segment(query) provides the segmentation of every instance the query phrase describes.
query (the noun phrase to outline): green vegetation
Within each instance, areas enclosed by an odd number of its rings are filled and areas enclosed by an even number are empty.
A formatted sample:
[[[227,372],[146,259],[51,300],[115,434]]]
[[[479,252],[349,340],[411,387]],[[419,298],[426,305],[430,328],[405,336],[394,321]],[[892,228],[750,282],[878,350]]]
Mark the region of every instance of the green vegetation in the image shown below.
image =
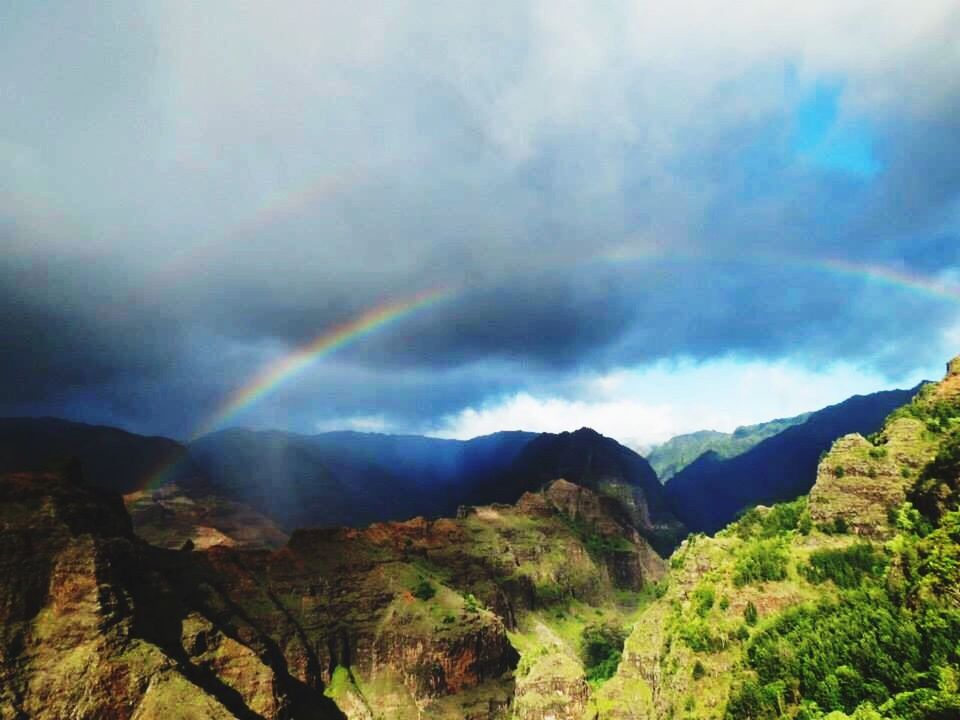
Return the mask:
[[[960,696],[939,689],[938,680],[944,672],[953,673],[959,658],[955,639],[960,636],[960,612],[929,608],[916,612],[894,605],[884,592],[873,590],[848,592],[839,602],[825,601],[788,610],[752,639],[746,652],[750,668],[756,672],[757,680],[747,680],[736,690],[727,707],[727,718],[780,718],[786,706],[806,703],[809,718],[819,709],[852,712],[869,701],[886,715],[891,708],[918,703],[925,708],[940,705],[960,710]],[[912,712],[901,717],[940,717]]]
[[[936,396],[937,384],[928,384],[922,387],[912,402],[893,412],[888,420],[888,424],[899,418],[906,417],[918,419],[923,422],[929,433],[940,434],[951,430],[960,424],[960,408],[955,400],[941,398]]]
[[[748,451],[758,443],[808,419],[811,413],[806,413],[794,417],[774,420],[754,425],[738,427],[732,434],[714,431],[701,431],[677,436],[662,444],[654,447],[646,456],[662,482],[666,482],[688,465],[707,452],[713,452],[721,459],[729,459]]]
[[[713,607],[715,602],[715,591],[713,587],[709,585],[701,585],[693,592],[693,600],[696,613],[703,619]]]
[[[433,598],[436,594],[436,588],[427,579],[420,577],[416,585],[411,592],[412,592],[413,596],[423,601],[427,601]]]
[[[821,583],[829,580],[841,588],[854,588],[859,586],[865,577],[878,577],[885,569],[886,559],[883,553],[870,543],[858,543],[851,546],[842,548],[818,550],[811,553],[808,566],[802,567],[801,571],[810,582]]]
[[[342,697],[346,692],[353,688],[353,681],[350,675],[350,671],[345,666],[337,665],[334,669],[329,683],[323,692],[327,697],[336,698]]]
[[[889,510],[888,521],[897,534],[883,547],[866,542],[830,541],[837,544],[812,549],[799,569],[801,577],[818,586],[830,580],[840,594],[783,610],[747,641],[745,660],[750,671],[734,688],[726,707],[726,718],[820,720],[936,720],[960,717],[960,516],[953,494],[960,468],[960,432],[954,428],[945,403],[915,404],[894,415],[924,418],[926,431],[941,433],[935,458],[923,467],[908,495],[911,501]],[[823,528],[834,534],[847,528],[834,522]],[[748,604],[744,619],[755,622],[756,612]]]
[[[787,575],[788,554],[785,543],[779,539],[768,539],[748,542],[736,561],[733,582],[735,586],[740,587],[748,584],[784,580]]]
[[[687,647],[697,652],[712,653],[719,652],[725,648],[728,641],[722,635],[718,634],[710,623],[697,619],[682,623],[679,628],[678,633],[679,637]]]
[[[618,627],[608,624],[591,624],[584,627],[581,643],[581,655],[587,680],[593,682],[602,682],[613,676],[621,659],[626,633]]]
[[[936,522],[947,512],[960,507],[960,428],[954,428],[941,445],[934,460],[924,470],[909,494],[910,501],[929,521]]]
[[[777,504],[769,508],[763,508],[755,507],[745,511],[738,520],[735,525],[737,535],[744,539],[752,537],[769,538],[782,536],[791,531],[799,529],[803,532],[801,525],[806,525],[805,530],[809,532],[809,516],[806,497],[801,497],[793,501]]]
[[[633,546],[627,539],[621,536],[610,536],[599,534],[582,522],[577,520],[572,520],[564,516],[561,520],[578,536],[593,559],[600,560],[612,553],[632,550]]]

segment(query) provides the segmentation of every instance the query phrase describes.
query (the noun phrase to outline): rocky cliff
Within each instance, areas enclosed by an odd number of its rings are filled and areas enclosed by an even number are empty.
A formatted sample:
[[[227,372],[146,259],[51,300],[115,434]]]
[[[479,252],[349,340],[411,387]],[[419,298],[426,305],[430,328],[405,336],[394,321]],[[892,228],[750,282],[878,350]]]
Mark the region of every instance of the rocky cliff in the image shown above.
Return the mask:
[[[627,603],[663,573],[663,563],[633,525],[622,504],[560,479],[540,493],[527,493],[517,505],[465,506],[456,518],[375,524],[365,529],[339,528],[296,531],[280,549],[258,549],[225,542],[176,550],[153,547],[136,536],[120,498],[88,486],[78,474],[11,474],[0,479],[0,569],[10,581],[2,586],[2,655],[0,659],[0,718],[149,718],[170,716],[264,718],[506,718],[511,711],[529,719],[550,717],[541,712],[545,695],[584,704],[588,695],[576,638],[563,635],[587,623],[586,607],[598,616],[621,619]],[[555,642],[554,661],[540,663],[518,683],[514,675],[520,651],[532,648],[545,635]]]

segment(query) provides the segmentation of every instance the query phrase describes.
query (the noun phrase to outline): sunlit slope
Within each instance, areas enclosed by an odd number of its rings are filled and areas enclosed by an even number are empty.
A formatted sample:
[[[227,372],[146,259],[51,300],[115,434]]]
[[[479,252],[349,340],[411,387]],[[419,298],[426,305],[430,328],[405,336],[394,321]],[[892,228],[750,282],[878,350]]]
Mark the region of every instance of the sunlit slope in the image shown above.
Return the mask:
[[[923,719],[960,717],[960,519],[958,489],[960,474],[960,361],[951,361],[944,381],[926,386],[912,402],[892,414],[878,433],[868,438],[852,435],[838,439],[819,464],[816,483],[808,496],[770,508],[758,507],[713,537],[691,535],[672,556],[664,594],[642,613],[628,640],[616,675],[596,692],[594,716],[603,720],[686,718],[796,718]]]

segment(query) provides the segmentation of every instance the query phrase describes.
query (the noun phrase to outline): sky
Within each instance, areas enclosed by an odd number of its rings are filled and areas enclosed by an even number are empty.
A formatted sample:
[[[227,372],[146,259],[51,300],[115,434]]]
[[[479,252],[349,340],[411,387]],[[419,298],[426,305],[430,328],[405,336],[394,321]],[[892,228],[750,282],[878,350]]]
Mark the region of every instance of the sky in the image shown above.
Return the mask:
[[[869,2],[865,0],[619,2],[493,1],[468,5],[402,2],[70,1],[9,0],[0,14],[0,415],[53,415],[181,438],[233,425],[311,432],[340,428],[467,437],[500,429],[561,430],[588,425],[640,448],[701,427],[721,430],[817,408],[862,393],[938,378],[960,347],[960,10],[955,0]]]

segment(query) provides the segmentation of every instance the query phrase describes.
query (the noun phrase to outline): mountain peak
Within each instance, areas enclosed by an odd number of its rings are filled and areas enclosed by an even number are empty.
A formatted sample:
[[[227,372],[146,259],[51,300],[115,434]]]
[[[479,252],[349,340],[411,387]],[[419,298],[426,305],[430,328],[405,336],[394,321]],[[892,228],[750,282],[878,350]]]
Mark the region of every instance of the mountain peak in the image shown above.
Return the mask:
[[[584,426],[577,430],[570,433],[572,435],[577,437],[588,438],[600,438],[604,437],[603,435],[592,428]]]
[[[947,365],[946,377],[960,376],[960,354],[948,362]]]

